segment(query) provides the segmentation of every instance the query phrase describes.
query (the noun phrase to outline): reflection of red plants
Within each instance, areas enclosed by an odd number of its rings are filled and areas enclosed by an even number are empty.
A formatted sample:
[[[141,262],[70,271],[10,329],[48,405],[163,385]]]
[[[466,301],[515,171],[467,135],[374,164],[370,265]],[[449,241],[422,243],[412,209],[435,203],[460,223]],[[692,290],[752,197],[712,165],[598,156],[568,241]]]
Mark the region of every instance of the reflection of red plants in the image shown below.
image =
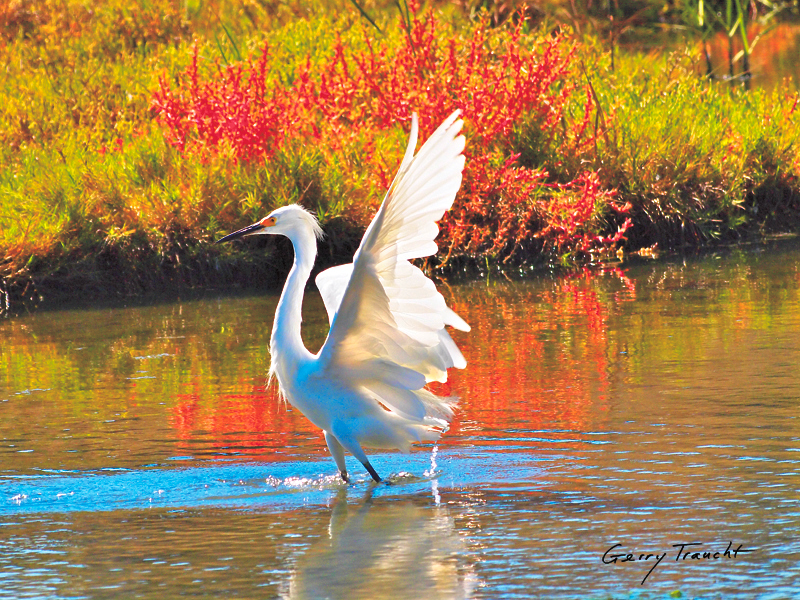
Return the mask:
[[[443,394],[456,393],[462,398],[453,427],[441,441],[443,445],[458,443],[531,446],[531,437],[568,440],[575,439],[575,432],[595,429],[607,397],[609,385],[609,355],[608,322],[619,303],[635,300],[635,290],[631,281],[617,268],[601,272],[584,271],[553,283],[550,289],[532,291],[523,284],[477,290],[471,299],[468,289],[458,292],[465,301],[455,303],[454,309],[473,327],[470,334],[456,338],[468,361],[467,371],[451,371],[450,381],[435,391]],[[612,294],[607,293],[608,280],[622,283],[623,289]],[[476,440],[473,430],[486,431],[486,441]],[[499,440],[494,432],[502,432]],[[540,437],[530,432],[542,432]]]
[[[283,457],[296,458],[287,456],[285,449],[297,445],[297,438],[319,438],[320,443],[311,445],[303,454],[324,454],[324,442],[319,431],[299,414],[288,410],[278,397],[274,389],[266,389],[262,386],[254,386],[247,393],[222,395],[213,403],[205,402],[194,394],[185,396],[172,410],[171,424],[180,440],[194,443],[184,446],[192,452],[197,452],[197,442],[207,437],[209,446],[217,451],[235,454],[245,454],[264,457],[270,460],[279,460]]]
[[[450,304],[473,326],[470,334],[455,333],[456,339],[469,363],[466,371],[450,370],[448,383],[431,386],[435,393],[462,397],[452,427],[440,441],[441,445],[543,446],[570,445],[585,431],[601,429],[612,369],[609,357],[616,353],[608,334],[610,320],[622,304],[636,299],[636,288],[620,269],[611,268],[604,271],[582,271],[544,286],[519,283],[507,286],[460,288],[457,299]],[[171,425],[190,453],[196,453],[204,440],[214,451],[247,455],[270,461],[309,455],[328,456],[321,433],[297,411],[288,411],[273,388],[265,388],[244,377],[239,391],[212,400],[200,398],[196,393],[184,395],[172,411]]]
[[[505,33],[477,28],[466,42],[457,39],[431,12],[425,18],[413,13],[409,33],[395,46],[368,41],[364,50],[351,50],[345,42],[335,43],[332,56],[316,70],[309,59],[295,72],[291,86],[272,76],[267,47],[258,60],[220,69],[216,78],[201,82],[196,55],[174,91],[163,78],[153,102],[175,145],[182,149],[229,147],[244,161],[272,156],[288,143],[321,149],[331,165],[350,165],[374,179],[352,184],[366,193],[389,185],[399,154],[388,161],[377,148],[380,140],[400,122],[408,123],[414,111],[420,115],[420,137],[424,140],[455,107],[461,108],[468,129],[467,162],[462,189],[451,212],[444,218],[439,242],[446,254],[512,256],[521,249],[533,249],[535,240],[555,249],[584,251],[619,243],[630,224],[629,219],[609,235],[599,235],[604,214],[625,210],[614,205],[612,192],[604,190],[596,173],[581,170],[559,184],[544,185],[549,175],[543,168],[520,165],[516,139],[522,128],[538,131],[539,143],[557,155],[568,154],[570,164],[581,164],[580,157],[595,144],[590,126],[595,103],[588,90],[577,89],[571,69],[572,51],[564,38],[523,36],[522,25]],[[574,123],[568,106],[582,106]]]

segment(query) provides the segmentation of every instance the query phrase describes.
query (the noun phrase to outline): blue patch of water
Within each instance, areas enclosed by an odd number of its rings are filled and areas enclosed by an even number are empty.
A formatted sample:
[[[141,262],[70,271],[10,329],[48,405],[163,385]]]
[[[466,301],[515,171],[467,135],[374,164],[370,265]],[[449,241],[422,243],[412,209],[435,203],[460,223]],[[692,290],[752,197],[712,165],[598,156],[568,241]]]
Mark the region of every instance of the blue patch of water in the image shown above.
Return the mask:
[[[495,449],[466,453],[458,451],[441,453],[419,452],[410,455],[390,454],[374,455],[374,464],[385,477],[384,483],[375,486],[369,476],[355,460],[347,458],[351,484],[345,484],[338,475],[332,461],[297,461],[265,464],[253,463],[218,463],[179,468],[168,465],[156,465],[143,469],[55,470],[32,475],[5,475],[0,478],[0,515],[86,511],[105,511],[156,508],[253,508],[325,505],[344,487],[363,489],[372,488],[375,496],[398,493],[409,494],[425,493],[439,485],[480,487],[482,477],[491,472],[491,485],[502,487],[504,481],[510,484],[522,478],[532,482],[543,469],[528,455],[499,452]]]

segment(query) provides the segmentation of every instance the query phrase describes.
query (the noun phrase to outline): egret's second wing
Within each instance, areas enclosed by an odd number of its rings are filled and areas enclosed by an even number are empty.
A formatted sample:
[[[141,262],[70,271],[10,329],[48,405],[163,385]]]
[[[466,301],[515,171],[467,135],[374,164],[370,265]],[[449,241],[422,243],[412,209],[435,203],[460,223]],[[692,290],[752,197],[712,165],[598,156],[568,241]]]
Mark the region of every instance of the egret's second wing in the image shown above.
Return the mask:
[[[445,381],[448,367],[465,367],[466,362],[444,327],[448,325],[467,331],[470,327],[448,308],[432,281],[408,260],[431,255],[438,250],[434,240],[438,232],[437,222],[452,205],[462,180],[464,138],[459,134],[462,124],[456,111],[433,133],[415,157],[417,129],[416,115],[413,120],[410,141],[399,171],[378,212],[369,227],[351,265],[336,268],[339,272],[323,272],[321,289],[332,322],[329,336],[319,354],[323,371],[355,381],[372,390],[392,388],[399,390],[419,390],[428,381]],[[386,401],[394,409],[405,414],[417,413],[422,409],[411,400],[406,407],[401,400]],[[353,270],[342,294],[341,280],[347,269]]]
[[[329,324],[333,325],[333,321],[352,274],[354,264],[350,263],[329,268],[319,273],[315,280],[316,284],[324,303],[329,320]]]

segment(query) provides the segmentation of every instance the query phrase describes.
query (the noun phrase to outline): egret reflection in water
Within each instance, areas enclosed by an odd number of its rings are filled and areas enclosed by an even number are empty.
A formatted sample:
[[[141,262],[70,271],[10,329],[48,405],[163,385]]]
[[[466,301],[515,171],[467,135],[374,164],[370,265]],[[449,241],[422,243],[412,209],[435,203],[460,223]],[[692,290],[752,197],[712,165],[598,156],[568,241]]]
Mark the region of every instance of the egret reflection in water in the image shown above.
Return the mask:
[[[465,542],[460,536],[446,506],[422,504],[411,499],[400,500],[374,499],[370,489],[359,504],[348,503],[346,491],[342,488],[337,494],[331,513],[327,534],[315,542],[296,562],[290,578],[279,596],[294,600],[313,598],[343,598],[404,599],[433,598],[448,600],[470,598],[479,581],[465,559],[468,554]]]

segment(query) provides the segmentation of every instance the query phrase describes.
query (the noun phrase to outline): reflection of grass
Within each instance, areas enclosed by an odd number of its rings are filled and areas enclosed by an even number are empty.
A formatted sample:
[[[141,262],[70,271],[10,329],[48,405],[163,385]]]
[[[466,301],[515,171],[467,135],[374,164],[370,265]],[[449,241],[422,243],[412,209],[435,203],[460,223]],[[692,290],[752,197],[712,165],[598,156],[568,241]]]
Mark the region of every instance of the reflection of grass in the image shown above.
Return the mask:
[[[276,204],[299,200],[316,209],[330,235],[320,257],[329,263],[347,257],[401,154],[404,135],[399,126],[366,126],[378,117],[317,120],[322,137],[313,142],[295,137],[243,159],[235,140],[222,140],[212,148],[201,139],[181,152],[163,114],[159,122],[152,102],[158,89],[184,93],[182,80],[197,48],[200,80],[219,92],[218,78],[241,59],[257,59],[269,39],[268,90],[294,85],[305,68],[319,86],[320,72],[330,76],[328,89],[372,110],[379,106],[371,92],[345,89],[356,81],[375,87],[368,70],[356,78],[355,62],[367,56],[368,43],[391,57],[407,43],[426,49],[401,29],[398,15],[366,6],[387,35],[380,35],[357,14],[298,0],[288,4],[140,1],[134,9],[121,0],[87,2],[21,1],[0,8],[0,55],[5,63],[0,120],[0,312],[7,310],[10,300],[136,294],[150,290],[279,281],[276,272],[286,267],[283,249],[274,259],[265,258],[266,240],[240,248],[218,248],[207,244],[222,232],[251,221]],[[525,92],[540,103],[525,108],[516,122],[499,128],[497,120],[510,105],[496,83],[481,92],[456,53],[457,69],[445,71],[446,59],[431,71],[440,78],[461,76],[474,118],[466,123],[472,169],[452,219],[445,223],[443,245],[452,258],[539,260],[592,257],[605,247],[625,242],[616,235],[629,215],[634,226],[626,232],[628,247],[701,243],[758,229],[795,226],[800,203],[798,178],[800,115],[794,98],[708,86],[685,55],[659,59],[619,55],[612,71],[608,56],[592,41],[580,46],[573,58],[555,57],[569,46],[526,28],[516,47],[510,28],[480,32],[476,25],[448,7],[438,26],[442,53],[452,39],[458,49],[485,35],[482,59],[488,66],[505,46],[522,56],[531,48],[553,48],[552,67],[563,71],[539,92]],[[454,104],[432,88],[415,94],[413,108]],[[390,71],[413,90],[424,87],[403,69]],[[401,86],[382,91],[399,101]],[[502,69],[495,64],[497,81],[505,81]],[[350,67],[349,79],[335,69]],[[337,49],[352,53],[333,59]],[[503,137],[487,136],[491,126]],[[629,203],[626,215],[615,211]]]

